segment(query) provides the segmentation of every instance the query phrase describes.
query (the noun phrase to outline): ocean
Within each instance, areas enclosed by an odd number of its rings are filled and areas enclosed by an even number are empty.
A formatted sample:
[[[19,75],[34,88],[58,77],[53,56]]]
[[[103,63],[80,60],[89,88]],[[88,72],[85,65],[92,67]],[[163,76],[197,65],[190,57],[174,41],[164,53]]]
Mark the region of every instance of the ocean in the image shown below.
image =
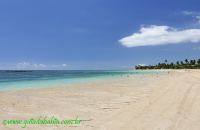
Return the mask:
[[[155,71],[151,71],[131,70],[8,70],[0,70],[0,91],[6,90],[23,89],[29,88],[44,87],[60,86],[64,85],[77,83],[88,82],[94,80],[113,78],[124,76],[140,74],[158,73]]]

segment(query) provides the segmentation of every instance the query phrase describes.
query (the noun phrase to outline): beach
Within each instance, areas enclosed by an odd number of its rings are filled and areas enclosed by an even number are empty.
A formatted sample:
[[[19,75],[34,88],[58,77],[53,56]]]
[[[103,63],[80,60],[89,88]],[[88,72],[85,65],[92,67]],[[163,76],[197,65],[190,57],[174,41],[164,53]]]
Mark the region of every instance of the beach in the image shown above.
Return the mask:
[[[42,125],[30,124],[24,129],[31,130],[200,130],[200,70],[171,70],[168,72],[162,73],[134,75],[129,75],[114,79],[94,81],[90,82],[71,85],[67,85],[62,87],[42,88],[35,88],[0,92],[0,120],[17,119],[25,120],[30,118],[49,117],[53,116],[59,119],[81,119],[81,124],[65,125]],[[23,129],[20,125],[6,125],[0,124],[0,130],[18,130]]]

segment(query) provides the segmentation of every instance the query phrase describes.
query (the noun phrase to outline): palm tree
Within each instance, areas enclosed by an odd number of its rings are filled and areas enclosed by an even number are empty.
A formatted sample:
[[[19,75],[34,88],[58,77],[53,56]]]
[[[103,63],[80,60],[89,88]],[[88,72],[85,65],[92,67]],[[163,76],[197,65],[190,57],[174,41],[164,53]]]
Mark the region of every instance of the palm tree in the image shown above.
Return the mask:
[[[196,63],[200,65],[200,59],[198,59],[197,61],[198,62]]]
[[[194,64],[196,64],[196,60],[195,59],[193,60]]]
[[[169,67],[169,68],[173,69],[174,67],[174,63],[172,61]]]
[[[187,58],[186,60],[185,58],[185,63],[188,64],[189,63]]]
[[[192,65],[193,64],[193,60],[189,60],[191,61],[188,63]]]
[[[184,65],[184,62],[183,61],[179,62],[182,64],[180,65]]]
[[[195,60],[190,60],[186,59],[183,61],[177,61],[176,63],[170,62],[172,63],[166,63],[169,61],[165,60],[164,63],[159,63],[155,65],[143,66],[137,65],[139,66],[135,66],[136,69],[186,69],[184,68],[191,69],[198,69],[196,68],[200,69],[200,59],[197,60],[193,59]]]

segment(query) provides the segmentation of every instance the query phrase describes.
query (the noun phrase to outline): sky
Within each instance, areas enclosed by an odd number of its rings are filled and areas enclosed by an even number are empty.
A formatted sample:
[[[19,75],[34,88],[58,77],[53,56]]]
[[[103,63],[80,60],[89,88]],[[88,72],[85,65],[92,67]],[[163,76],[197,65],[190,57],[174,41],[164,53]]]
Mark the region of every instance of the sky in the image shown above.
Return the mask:
[[[179,60],[200,58],[200,0],[109,0],[41,0],[5,0],[0,2],[0,69],[129,69],[138,64],[154,64],[162,62],[166,59],[170,62]]]

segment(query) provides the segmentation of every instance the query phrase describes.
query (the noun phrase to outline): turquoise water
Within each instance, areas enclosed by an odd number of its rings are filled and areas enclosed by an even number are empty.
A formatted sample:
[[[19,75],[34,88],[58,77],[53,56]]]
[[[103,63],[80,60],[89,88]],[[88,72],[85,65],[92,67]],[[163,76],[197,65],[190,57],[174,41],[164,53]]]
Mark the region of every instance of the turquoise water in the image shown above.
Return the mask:
[[[0,91],[6,90],[21,89],[31,88],[44,87],[62,86],[63,85],[79,83],[92,81],[97,80],[112,78],[120,77],[125,75],[129,75],[146,74],[159,73],[156,71],[150,71],[130,70],[80,70],[41,70],[21,71],[2,71],[4,70],[0,71]]]

